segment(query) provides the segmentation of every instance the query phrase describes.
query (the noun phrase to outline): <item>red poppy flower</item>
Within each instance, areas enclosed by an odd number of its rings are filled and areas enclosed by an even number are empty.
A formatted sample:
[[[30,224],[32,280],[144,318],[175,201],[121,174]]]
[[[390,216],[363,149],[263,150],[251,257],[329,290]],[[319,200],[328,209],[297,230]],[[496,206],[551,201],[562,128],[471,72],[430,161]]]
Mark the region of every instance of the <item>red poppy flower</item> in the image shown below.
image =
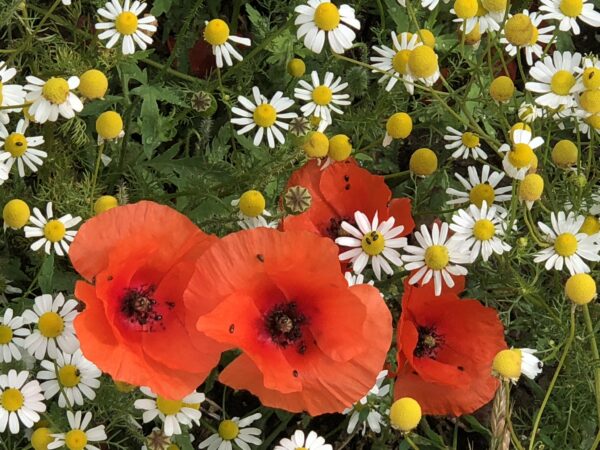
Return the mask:
[[[395,226],[402,225],[405,231],[399,236],[406,236],[414,229],[415,224],[411,214],[411,200],[407,198],[391,199],[392,194],[382,176],[374,175],[359,166],[352,160],[336,163],[323,170],[318,166],[316,159],[312,159],[301,168],[293,173],[288,182],[287,188],[299,185],[308,189],[312,197],[312,203],[307,211],[299,215],[286,217],[283,223],[283,230],[306,230],[334,240],[339,236],[341,222],[346,221],[354,224],[354,213],[359,210],[372,219],[377,211],[380,220],[384,221],[392,215],[395,219]]]
[[[444,290],[440,296],[435,297],[432,283],[420,288],[405,283],[405,291],[402,301],[402,312],[397,334],[398,356],[398,370],[395,385],[395,398],[411,397],[417,400],[426,414],[458,416],[471,413],[489,402],[493,398],[499,382],[491,375],[493,358],[501,350],[506,348],[503,326],[495,310],[470,299],[460,299],[455,292]]]
[[[197,321],[198,330],[221,342],[242,350],[242,354],[222,371],[219,378],[221,382],[236,389],[245,389],[258,396],[264,405],[295,412],[306,411],[312,415],[341,411],[361,398],[371,389],[384,363],[391,340],[392,328],[390,312],[376,289],[368,285],[349,286],[339,269],[337,246],[332,241],[307,232],[280,232],[272,229],[260,228],[229,235],[207,250],[196,262],[196,271],[183,298],[190,311],[213,298],[219,305]]]
[[[80,281],[76,283],[75,296],[85,303],[85,309],[75,320],[74,324],[84,355],[116,380],[140,386],[147,386],[160,395],[172,399],[180,399],[196,388],[218,362],[223,347],[200,333],[193,327],[187,329],[185,319],[187,313],[182,300],[182,294],[193,272],[195,259],[218,239],[214,236],[205,234],[187,218],[171,208],[151,202],[143,202],[114,208],[87,221],[80,229],[70,249],[69,255],[75,269],[89,282]]]

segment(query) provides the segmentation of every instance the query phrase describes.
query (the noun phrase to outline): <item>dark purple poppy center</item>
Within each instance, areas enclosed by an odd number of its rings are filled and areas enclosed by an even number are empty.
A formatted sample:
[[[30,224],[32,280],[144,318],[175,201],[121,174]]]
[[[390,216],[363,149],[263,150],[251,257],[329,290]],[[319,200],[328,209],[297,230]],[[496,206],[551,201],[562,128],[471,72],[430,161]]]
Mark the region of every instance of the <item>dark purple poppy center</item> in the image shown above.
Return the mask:
[[[418,338],[417,344],[413,353],[414,356],[419,358],[424,357],[435,359],[439,350],[439,347],[443,344],[444,340],[443,336],[437,333],[435,326],[417,326]]]
[[[299,353],[304,354],[306,347],[303,339],[303,334],[302,327],[308,323],[307,317],[299,311],[296,302],[278,303],[265,315],[265,324],[266,330],[272,341],[280,347],[285,348],[296,345]]]

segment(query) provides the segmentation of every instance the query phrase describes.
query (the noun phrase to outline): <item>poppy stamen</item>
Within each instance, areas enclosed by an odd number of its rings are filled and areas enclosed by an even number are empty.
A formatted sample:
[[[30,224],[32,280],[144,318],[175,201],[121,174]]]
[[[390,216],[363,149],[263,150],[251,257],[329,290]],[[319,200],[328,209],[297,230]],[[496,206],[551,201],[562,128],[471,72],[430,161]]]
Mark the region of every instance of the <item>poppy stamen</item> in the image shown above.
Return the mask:
[[[414,351],[414,356],[419,357],[426,357],[435,359],[439,348],[443,341],[443,336],[438,335],[434,326],[417,326],[418,336],[418,341]]]
[[[287,348],[290,345],[298,343],[298,350],[302,355],[306,350],[306,346],[302,338],[302,326],[306,325],[308,319],[302,313],[298,311],[296,302],[289,302],[275,305],[266,315],[265,324],[267,332],[274,343],[283,348]]]
[[[142,326],[150,325],[149,331],[152,331],[151,327],[154,322],[160,322],[164,317],[156,311],[157,300],[153,298],[156,287],[153,285],[127,289],[125,294],[122,299],[121,307],[121,311],[130,323]]]
[[[339,237],[344,236],[349,236],[349,234],[341,228],[341,223],[345,221],[354,226],[356,226],[356,223],[353,217],[343,216],[345,217],[335,217],[331,218],[329,224],[325,227],[324,234],[328,237],[334,240]]]

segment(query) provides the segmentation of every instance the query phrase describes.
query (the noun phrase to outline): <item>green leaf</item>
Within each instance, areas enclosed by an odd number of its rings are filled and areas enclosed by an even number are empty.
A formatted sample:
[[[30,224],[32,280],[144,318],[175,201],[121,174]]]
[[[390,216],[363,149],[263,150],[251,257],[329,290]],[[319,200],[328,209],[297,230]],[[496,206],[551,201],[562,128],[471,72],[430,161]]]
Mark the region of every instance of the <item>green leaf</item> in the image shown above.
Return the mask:
[[[52,292],[52,285],[54,270],[54,255],[50,253],[45,259],[40,269],[38,279],[38,284],[43,293],[47,294]]]
[[[164,13],[166,13],[170,10],[173,3],[173,0],[156,0],[153,2],[153,6],[151,10],[151,14],[157,17]]]

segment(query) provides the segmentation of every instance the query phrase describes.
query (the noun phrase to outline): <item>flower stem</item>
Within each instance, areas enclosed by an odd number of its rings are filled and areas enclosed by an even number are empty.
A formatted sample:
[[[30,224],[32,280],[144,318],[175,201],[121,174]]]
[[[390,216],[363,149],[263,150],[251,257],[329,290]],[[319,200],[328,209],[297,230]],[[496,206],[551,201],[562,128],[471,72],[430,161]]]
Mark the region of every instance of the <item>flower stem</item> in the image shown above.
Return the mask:
[[[584,320],[589,337],[590,344],[595,367],[594,371],[596,404],[599,424],[600,424],[600,366],[597,365],[600,363],[600,356],[595,336],[595,332],[593,326],[589,310],[588,305],[583,305],[583,310]]]
[[[410,446],[413,450],[419,450],[419,448],[408,435],[405,435],[405,439],[406,441]]]
[[[93,216],[94,210],[94,200],[97,180],[101,162],[101,158],[103,153],[104,147],[104,142],[98,146],[98,152],[91,184],[90,197],[90,209]]]

